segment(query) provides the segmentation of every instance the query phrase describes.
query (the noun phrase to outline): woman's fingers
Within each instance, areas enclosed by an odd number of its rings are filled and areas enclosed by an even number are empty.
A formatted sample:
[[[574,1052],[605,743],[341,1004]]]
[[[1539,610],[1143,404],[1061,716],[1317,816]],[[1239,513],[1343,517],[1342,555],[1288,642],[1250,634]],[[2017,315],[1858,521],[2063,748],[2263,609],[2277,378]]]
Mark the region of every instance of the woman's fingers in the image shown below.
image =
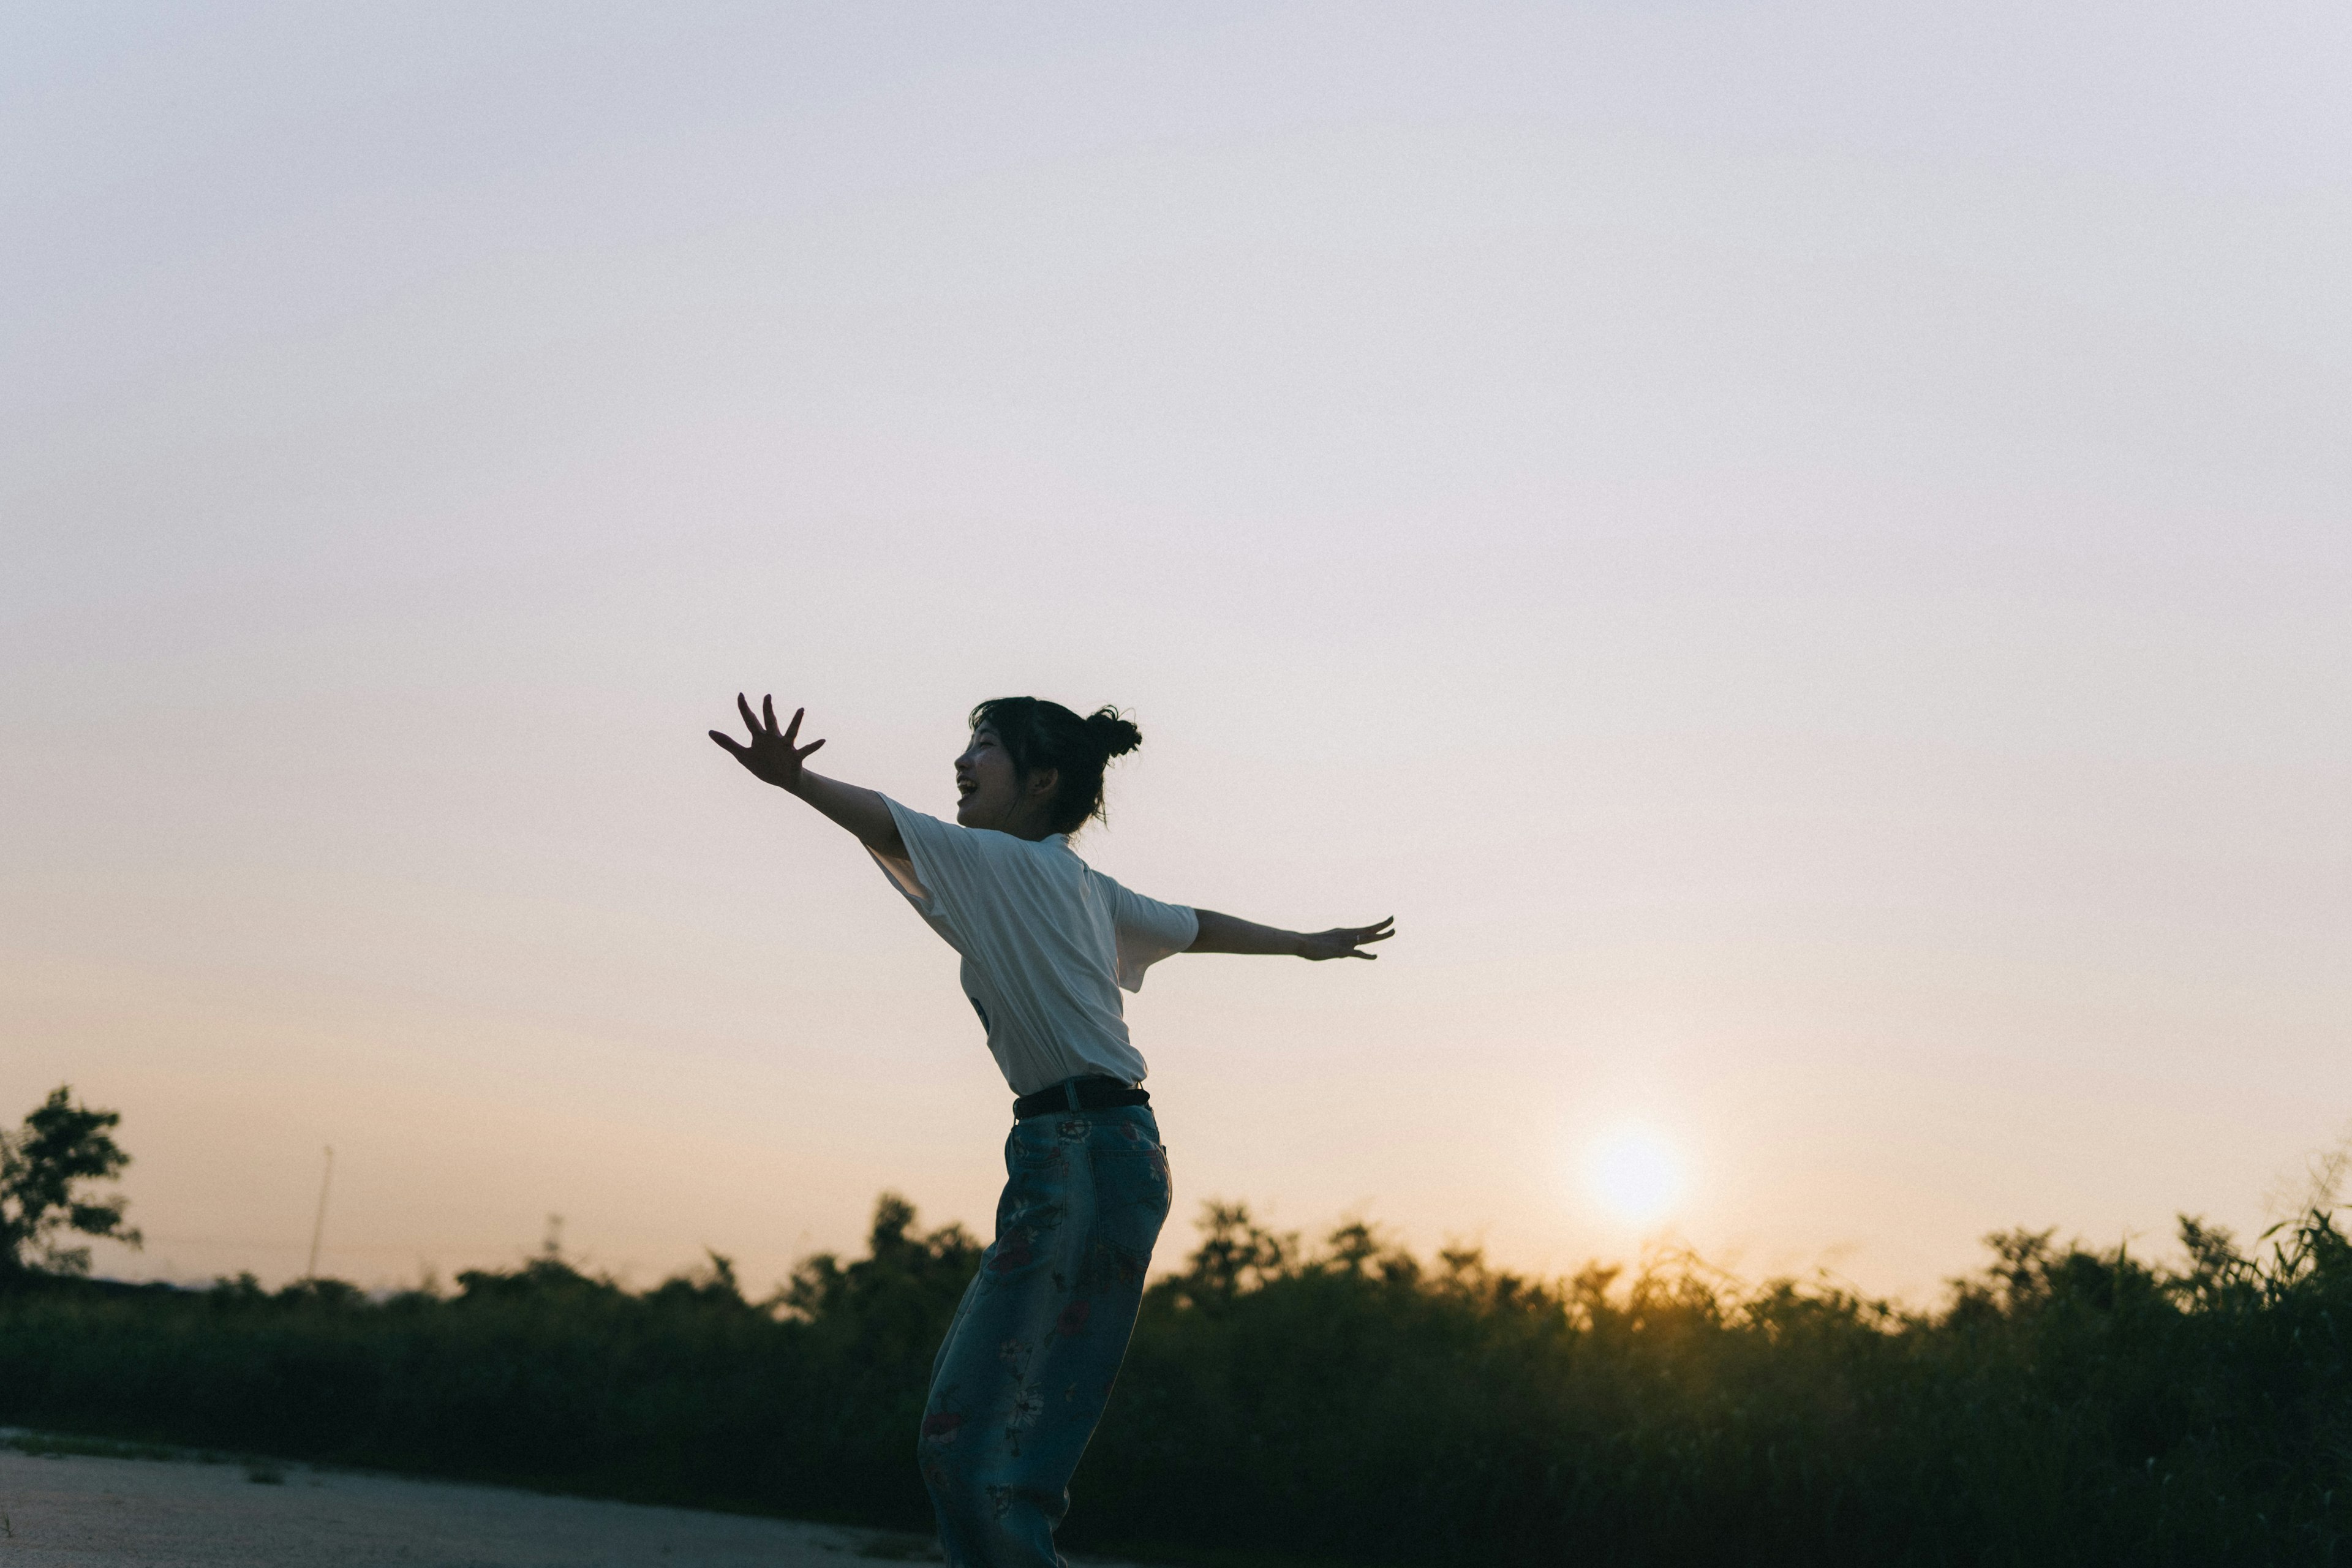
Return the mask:
[[[1384,921],[1374,925],[1361,928],[1335,928],[1309,936],[1302,955],[1317,961],[1342,957],[1373,960],[1379,955],[1359,950],[1364,945],[1382,940],[1392,933],[1391,921]]]
[[[755,712],[745,692],[737,692],[738,710],[750,732],[748,745],[716,729],[708,732],[713,741],[724,747],[756,775],[781,787],[793,788],[801,761],[825,743],[821,739],[803,748],[794,744],[806,710],[794,710],[789,727],[779,731],[772,693],[763,695],[760,711]],[[777,755],[779,741],[782,755]]]

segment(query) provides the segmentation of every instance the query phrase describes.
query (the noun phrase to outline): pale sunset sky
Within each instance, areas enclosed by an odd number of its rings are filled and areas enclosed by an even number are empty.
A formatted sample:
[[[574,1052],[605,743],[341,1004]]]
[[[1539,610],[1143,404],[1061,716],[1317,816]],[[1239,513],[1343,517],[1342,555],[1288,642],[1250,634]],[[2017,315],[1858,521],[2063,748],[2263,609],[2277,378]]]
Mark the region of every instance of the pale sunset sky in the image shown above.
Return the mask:
[[[643,1285],[720,1250],[762,1291],[815,1248],[856,1249],[880,1190],[987,1233],[1009,1100],[942,946],[843,833],[744,774],[704,738],[742,689],[807,706],[824,770],[946,816],[969,706],[1010,692],[1129,709],[1146,733],[1080,852],[1141,892],[1292,927],[1399,920],[1377,964],[1180,956],[1129,1005],[1179,1184],[1163,1267],[1213,1195],[1313,1237],[1360,1215],[1422,1251],[1458,1239],[1544,1274],[1675,1244],[1746,1277],[1816,1273],[1927,1304],[1993,1229],[2025,1225],[2161,1253],[2181,1210],[2252,1232],[2294,1203],[2352,1108],[2352,11],[2334,3],[1255,5],[47,4],[0,16],[0,1120],[60,1084],[120,1111],[142,1253],[100,1247],[100,1273],[181,1280],[302,1272],[326,1144],[336,1150],[320,1270],[379,1287],[524,1258],[559,1214],[570,1254]]]

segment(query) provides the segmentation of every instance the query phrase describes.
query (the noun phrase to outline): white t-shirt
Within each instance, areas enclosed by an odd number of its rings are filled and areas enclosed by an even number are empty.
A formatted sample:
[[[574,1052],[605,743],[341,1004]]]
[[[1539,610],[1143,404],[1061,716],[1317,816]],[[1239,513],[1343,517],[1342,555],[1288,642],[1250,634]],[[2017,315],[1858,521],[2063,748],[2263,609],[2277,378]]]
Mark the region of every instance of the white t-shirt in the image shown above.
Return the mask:
[[[1014,1092],[1027,1095],[1073,1077],[1098,1074],[1138,1085],[1147,1074],[1145,1060],[1130,1043],[1118,990],[1139,991],[1146,967],[1192,944],[1199,928],[1193,910],[1141,897],[1086,865],[1061,834],[1034,842],[995,830],[965,828],[918,813],[885,797],[908,853],[904,859],[868,852],[933,929],[962,955],[961,984],[986,1030],[988,1046]]]

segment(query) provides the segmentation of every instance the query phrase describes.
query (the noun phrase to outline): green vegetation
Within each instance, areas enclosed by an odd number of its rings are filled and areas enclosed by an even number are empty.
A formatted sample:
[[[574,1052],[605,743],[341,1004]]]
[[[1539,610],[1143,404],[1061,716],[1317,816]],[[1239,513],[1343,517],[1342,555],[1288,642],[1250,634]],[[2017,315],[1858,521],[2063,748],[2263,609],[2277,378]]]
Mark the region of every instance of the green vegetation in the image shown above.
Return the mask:
[[[1426,1265],[1352,1225],[1311,1253],[1215,1205],[1183,1271],[1153,1288],[1113,1410],[1080,1474],[1073,1545],[1217,1549],[1347,1563],[2262,1563],[2335,1562],[2352,1506],[2352,1380],[2342,1328],[2352,1325],[2352,1246],[2317,1212],[2250,1258],[2220,1232],[2184,1223],[2188,1265],[2175,1270],[2021,1232],[1995,1238],[1995,1262],[1932,1316],[1784,1283],[1741,1290],[1686,1267],[1547,1284],[1492,1269],[1470,1251]],[[863,1259],[813,1258],[772,1301],[747,1302],[725,1261],[636,1294],[546,1256],[515,1270],[463,1274],[454,1295],[411,1292],[379,1301],[331,1279],[265,1293],[247,1278],[199,1293],[25,1277],[0,1296],[0,1420],[52,1430],[523,1483],[561,1489],[920,1528],[926,1510],[908,1459],[930,1354],[979,1250],[960,1226],[919,1235],[910,1206],[883,1198]]]
[[[70,1087],[60,1086],[12,1132],[0,1130],[0,1284],[27,1273],[77,1274],[88,1271],[89,1248],[60,1247],[56,1238],[60,1231],[115,1239],[137,1247],[140,1234],[124,1224],[124,1200],[118,1195],[99,1199],[85,1194],[88,1183],[114,1179],[131,1160],[110,1135],[121,1114],[70,1104]]]
[[[1546,1282],[1496,1270],[1470,1250],[1423,1262],[1352,1224],[1312,1251],[1214,1204],[1183,1269],[1151,1289],[1117,1398],[1079,1476],[1070,1544],[1227,1563],[1740,1564],[2334,1563],[2352,1519],[2352,1247],[2321,1209],[2248,1253],[2223,1233],[2184,1220],[2179,1268],[2018,1232],[1992,1237],[1993,1262],[1930,1314],[1782,1281],[1744,1289],[1690,1264]],[[909,1205],[884,1196],[863,1258],[814,1258],[771,1300],[747,1301],[726,1258],[640,1293],[583,1274],[556,1256],[378,1300],[334,1279],[265,1292],[248,1277],[192,1293],[17,1268],[0,1288],[0,1422],[109,1439],[376,1467],[631,1498],[922,1529],[928,1517],[910,1457],[932,1352],[981,1249],[959,1226],[921,1234]]]

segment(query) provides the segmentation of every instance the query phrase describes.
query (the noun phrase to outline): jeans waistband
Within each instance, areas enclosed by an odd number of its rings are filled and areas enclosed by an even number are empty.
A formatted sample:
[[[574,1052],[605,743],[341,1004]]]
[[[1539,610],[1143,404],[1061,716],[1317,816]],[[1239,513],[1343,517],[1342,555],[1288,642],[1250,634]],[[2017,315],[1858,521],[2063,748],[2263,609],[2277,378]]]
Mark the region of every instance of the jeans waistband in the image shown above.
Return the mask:
[[[1074,1078],[1032,1094],[1016,1098],[1013,1107],[1016,1121],[1055,1112],[1077,1111],[1150,1104],[1149,1091],[1127,1085],[1115,1079],[1097,1075]]]

